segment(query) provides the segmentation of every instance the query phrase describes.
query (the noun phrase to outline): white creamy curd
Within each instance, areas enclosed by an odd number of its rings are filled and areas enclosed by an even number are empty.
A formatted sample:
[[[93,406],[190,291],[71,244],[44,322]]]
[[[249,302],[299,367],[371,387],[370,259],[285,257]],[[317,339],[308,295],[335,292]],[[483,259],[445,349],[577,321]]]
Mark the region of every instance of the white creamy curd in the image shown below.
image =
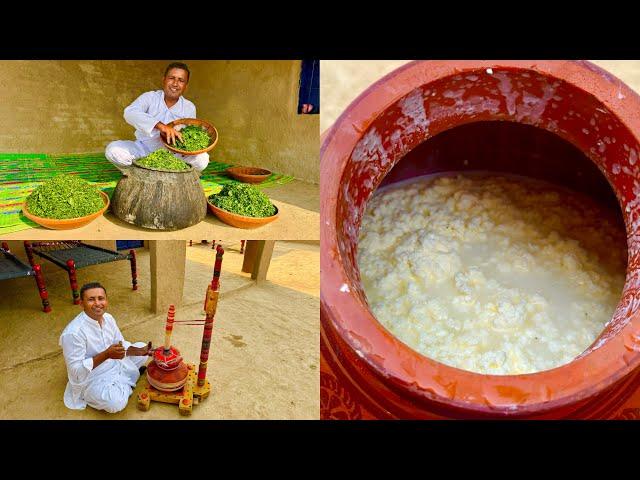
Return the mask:
[[[361,225],[358,252],[358,262],[368,302],[377,319],[403,342],[424,355],[451,366],[484,374],[522,374],[550,369],[569,362],[581,353],[596,339],[610,319],[620,298],[625,279],[626,247],[624,227],[616,218],[615,213],[602,208],[590,199],[539,181],[506,176],[466,175],[454,177],[423,178],[376,192],[368,205]]]

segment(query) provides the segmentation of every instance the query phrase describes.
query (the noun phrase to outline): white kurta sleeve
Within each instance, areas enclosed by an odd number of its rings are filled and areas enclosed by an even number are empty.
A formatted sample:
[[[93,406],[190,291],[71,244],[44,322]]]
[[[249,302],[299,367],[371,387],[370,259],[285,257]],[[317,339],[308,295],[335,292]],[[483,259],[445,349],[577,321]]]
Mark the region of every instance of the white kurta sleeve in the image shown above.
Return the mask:
[[[114,322],[114,326],[115,330],[114,334],[115,338],[115,342],[114,343],[122,342],[122,346],[126,349],[125,350],[129,348],[132,344],[131,342],[125,340],[115,321]]]
[[[155,126],[160,121],[148,113],[154,99],[154,95],[153,92],[147,92],[141,95],[124,110],[124,117],[125,121],[137,129],[142,131],[150,136]]]
[[[73,334],[66,334],[61,336],[61,343],[66,364],[69,378],[72,384],[79,384],[85,381],[93,369],[93,357],[86,358],[86,352],[87,348],[84,340],[78,336]]]

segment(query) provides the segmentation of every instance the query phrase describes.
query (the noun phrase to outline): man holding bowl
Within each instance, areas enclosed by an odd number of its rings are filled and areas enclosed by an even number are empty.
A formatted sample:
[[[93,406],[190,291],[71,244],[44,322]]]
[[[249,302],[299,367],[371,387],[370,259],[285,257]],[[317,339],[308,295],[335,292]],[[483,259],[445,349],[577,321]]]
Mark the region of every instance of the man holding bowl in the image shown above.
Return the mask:
[[[136,141],[119,140],[111,142],[106,149],[105,155],[108,160],[121,169],[129,167],[135,159],[141,158],[163,147],[161,133],[169,144],[174,145],[176,139],[183,140],[180,132],[167,124],[175,120],[186,118],[196,118],[196,106],[181,95],[186,91],[190,76],[190,72],[186,64],[175,62],[168,65],[165,71],[162,90],[150,91],[142,94],[124,110],[124,117],[125,121],[136,128],[135,135]],[[172,153],[177,157],[191,165],[200,172],[206,168],[209,162],[209,156],[207,152],[194,155],[183,155]]]

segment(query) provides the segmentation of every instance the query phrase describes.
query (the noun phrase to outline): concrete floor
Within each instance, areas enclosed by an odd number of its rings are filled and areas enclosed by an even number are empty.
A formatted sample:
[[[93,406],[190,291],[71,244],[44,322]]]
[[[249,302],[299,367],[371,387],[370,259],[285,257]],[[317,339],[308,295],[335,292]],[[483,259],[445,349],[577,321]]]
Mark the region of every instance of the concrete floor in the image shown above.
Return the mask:
[[[63,240],[82,238],[102,239],[129,238],[144,240],[163,240],[197,238],[225,238],[231,241],[248,240],[273,240],[286,239],[315,240],[319,239],[319,185],[296,180],[285,185],[267,188],[264,191],[279,209],[279,219],[256,229],[241,229],[225,224],[209,211],[204,220],[197,224],[187,228],[175,231],[159,231],[141,228],[122,221],[109,212],[84,227],[68,230],[51,230],[41,227],[24,230],[1,236],[2,240],[46,240],[50,239]]]
[[[370,85],[392,71],[407,63],[407,60],[321,60],[321,108],[320,131],[325,132],[341,114],[348,105]],[[618,77],[631,88],[640,93],[640,60],[595,60],[594,63]]]
[[[0,307],[0,419],[318,419],[319,412],[319,242],[277,241],[266,282],[256,286],[248,274],[241,272],[242,256],[239,252],[239,243],[222,241],[225,250],[221,279],[221,292],[213,331],[207,376],[213,387],[210,397],[195,407],[191,417],[181,417],[175,405],[153,403],[149,412],[137,411],[135,399],[141,386],[140,380],[125,410],[116,414],[109,414],[88,408],[82,411],[71,411],[64,406],[63,393],[67,381],[65,365],[58,342],[59,335],[68,322],[81,311],[81,306],[72,305],[67,273],[48,262],[42,262],[53,312],[43,314],[34,279],[26,278],[2,281]],[[129,263],[123,261],[89,267],[78,271],[78,284],[99,280],[108,289],[109,311],[114,316],[125,338],[131,341],[152,341],[155,347],[163,343],[166,314],[154,315],[150,310],[149,252],[145,248],[137,251],[139,291],[131,291]],[[185,290],[182,303],[176,307],[176,319],[204,319],[203,305],[206,288],[211,279],[215,254],[210,245],[195,244],[187,249]],[[202,326],[182,326],[174,329],[172,343],[180,349],[186,361],[198,364],[202,333]]]

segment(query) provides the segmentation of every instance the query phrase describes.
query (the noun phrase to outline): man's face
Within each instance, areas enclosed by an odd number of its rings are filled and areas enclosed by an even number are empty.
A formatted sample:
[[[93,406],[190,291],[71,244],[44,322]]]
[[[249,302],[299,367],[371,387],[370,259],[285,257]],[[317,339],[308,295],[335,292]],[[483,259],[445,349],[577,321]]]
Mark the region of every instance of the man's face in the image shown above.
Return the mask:
[[[87,315],[96,320],[100,319],[106,311],[108,304],[105,291],[101,288],[92,288],[84,291],[81,300],[84,311]]]
[[[170,99],[177,100],[186,90],[188,82],[188,75],[185,70],[178,68],[174,68],[169,70],[163,80],[163,89],[165,97]]]

